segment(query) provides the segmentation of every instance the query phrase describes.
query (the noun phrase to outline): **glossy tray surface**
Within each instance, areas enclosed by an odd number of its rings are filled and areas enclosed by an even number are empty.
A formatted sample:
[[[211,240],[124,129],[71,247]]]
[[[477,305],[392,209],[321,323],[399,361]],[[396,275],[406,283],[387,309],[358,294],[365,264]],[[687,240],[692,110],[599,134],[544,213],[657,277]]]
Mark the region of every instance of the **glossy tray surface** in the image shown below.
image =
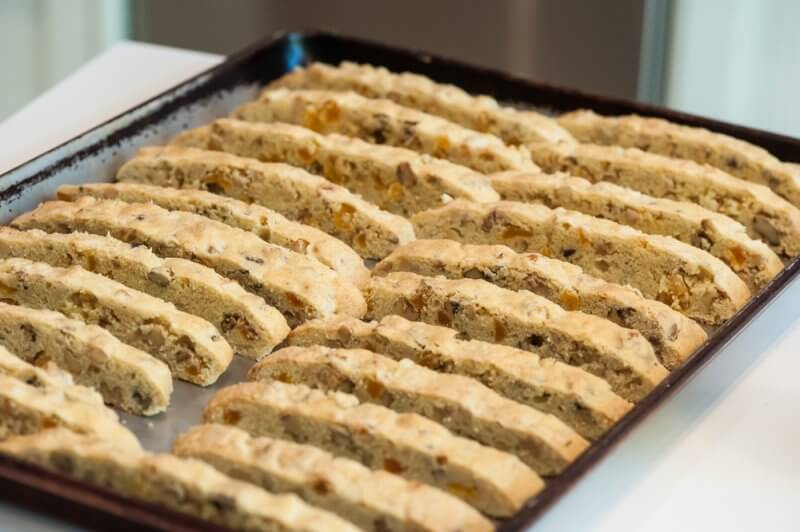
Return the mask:
[[[762,146],[783,160],[800,161],[800,140],[624,100],[607,98],[528,80],[421,53],[318,32],[283,33],[257,43],[227,59],[224,63],[183,83],[20,166],[0,177],[0,224],[52,197],[59,184],[111,181],[118,167],[142,146],[163,143],[178,132],[228,114],[235,106],[254,97],[260,87],[300,65],[315,61],[338,63],[345,60],[382,65],[394,71],[409,71],[427,75],[437,81],[456,84],[470,92],[490,94],[505,103],[537,108],[544,112],[558,113],[583,107],[607,114],[635,113],[656,116],[729,134]],[[124,499],[0,457],[0,497],[50,512],[93,529],[116,530],[132,529],[213,530],[217,528],[159,508]],[[501,530],[521,530],[531,524],[630,431],[682,385],[764,309],[798,273],[798,260],[794,260],[760,293],[723,326],[719,328],[689,361],[675,371],[573,464],[511,518],[501,523]],[[174,437],[200,421],[201,408],[217,389],[241,380],[251,362],[239,358],[215,386],[204,389],[176,381],[173,405],[166,414],[147,419],[126,415],[120,416],[150,451],[167,451]]]

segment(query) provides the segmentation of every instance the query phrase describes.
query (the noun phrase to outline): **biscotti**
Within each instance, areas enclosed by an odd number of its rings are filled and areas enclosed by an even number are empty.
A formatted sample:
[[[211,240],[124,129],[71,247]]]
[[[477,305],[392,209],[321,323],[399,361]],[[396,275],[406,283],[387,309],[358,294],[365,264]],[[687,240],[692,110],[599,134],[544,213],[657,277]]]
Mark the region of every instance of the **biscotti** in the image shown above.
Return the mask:
[[[337,67],[316,62],[305,68],[299,68],[270,85],[268,89],[277,87],[319,89],[351,90],[371,98],[387,98],[407,107],[416,108],[431,114],[440,116],[474,130],[490,133],[499,137],[509,144],[522,145],[533,142],[555,142],[572,140],[572,136],[552,118],[533,111],[521,111],[513,108],[500,106],[496,100],[487,96],[474,96],[453,85],[439,84],[424,76],[408,73],[395,74],[382,67],[343,62]]]
[[[455,201],[446,206],[418,214],[412,219],[421,238],[441,238],[476,244],[504,244],[519,252],[536,252],[578,265],[588,274],[619,284],[629,284],[640,290],[646,297],[658,300],[703,323],[718,324],[731,317],[751,296],[745,283],[721,261],[704,251],[669,237],[645,234],[628,226],[559,208],[551,209],[542,205],[505,202],[483,204]]]
[[[250,484],[232,479],[200,460],[178,458],[167,454],[153,454],[128,450],[113,441],[90,435],[77,434],[68,430],[56,429],[33,435],[13,438],[0,444],[0,452],[46,469],[117,493],[123,496],[163,506],[235,530],[250,531],[357,532],[357,528],[336,516],[307,504],[293,494],[275,495]]]
[[[153,203],[166,209],[190,212],[254,233],[264,240],[314,258],[357,286],[362,286],[367,280],[369,273],[359,255],[341,241],[315,228],[288,220],[278,213],[260,205],[249,204],[233,199],[198,190],[187,190],[132,183],[95,183],[76,186],[60,186],[57,194],[59,199],[73,201],[83,196],[124,201],[131,203]]]
[[[71,398],[61,389],[36,387],[11,376],[0,373],[0,442],[12,436],[32,434],[57,427],[64,427],[81,434],[91,434],[114,441],[118,448],[128,453],[142,448],[135,436],[118,422],[114,411],[102,411],[95,405]]]
[[[634,115],[620,116],[601,116],[587,110],[579,110],[561,116],[558,120],[561,125],[569,130],[579,141],[597,144],[637,148],[642,150],[671,157],[687,159],[711,165],[739,178],[766,185],[796,206],[800,206],[800,181],[788,166],[760,147],[739,139],[702,128],[686,126],[658,118],[643,117]]]
[[[200,385],[210,385],[226,370],[233,356],[231,348],[211,324],[200,318],[177,310],[173,305],[76,266],[68,268],[53,267],[47,264],[14,258],[0,261],[0,291],[5,300],[39,309],[48,309],[58,311],[72,318],[99,325],[124,342],[153,355],[167,364],[175,377]]]
[[[117,173],[117,180],[124,182],[133,182],[192,189],[200,189],[271,208],[289,218],[317,228],[347,243],[364,258],[382,258],[396,246],[414,239],[413,227],[406,219],[382,210],[341,186],[296,167],[281,163],[267,163],[222,152],[178,147],[148,147],[140,150],[135,157],[124,164]]]
[[[782,270],[783,262],[763,241],[751,239],[742,225],[725,216],[691,203],[647,196],[634,190],[606,182],[591,183],[584,179],[561,174],[506,172],[491,176],[493,186],[504,200],[542,203],[550,208],[560,207],[611,220],[636,228],[646,233],[666,235],[707,251],[724,262],[745,281],[752,292],[759,290]]]
[[[292,331],[288,339],[290,345],[324,345],[332,347],[369,349],[397,360],[407,359],[437,371],[471,377],[506,397],[556,416],[585,437],[592,439],[599,437],[630,409],[632,405],[614,393],[607,382],[581,369],[550,358],[541,358],[530,352],[488,342],[460,340],[458,332],[452,329],[404,319],[393,314],[378,321],[364,322],[351,317],[309,321]]]
[[[52,232],[82,231],[103,235],[107,234],[133,244],[147,244],[157,255],[189,259],[215,269],[219,274],[237,281],[247,290],[261,297],[280,310],[291,327],[309,318],[329,317],[338,313],[357,316],[363,315],[365,306],[359,289],[317,261],[281,247],[266,243],[256,235],[195,214],[178,211],[168,211],[152,204],[136,204],[85,197],[73,202],[48,202],[14,220],[12,226],[22,229],[36,228]]]
[[[462,499],[489,515],[508,516],[520,508],[524,501],[541,490],[544,484],[537,475],[514,456],[456,436],[440,425],[417,414],[399,413],[375,404],[361,404],[355,396],[338,392],[327,393],[304,386],[273,381],[268,383],[253,382],[234,385],[217,392],[205,409],[204,418],[206,422],[235,426],[257,436],[265,435],[318,446],[334,454],[354,459],[373,469],[381,469],[438,487]]]
[[[567,310],[577,310],[610,320],[624,327],[637,330],[650,342],[659,360],[668,368],[674,368],[688,358],[707,339],[704,330],[697,323],[660,302],[644,298],[639,291],[626,285],[613,284],[584,273],[579,267],[535,253],[518,254],[506,246],[478,245],[462,244],[452,240],[419,240],[401,247],[375,266],[372,273],[379,276],[398,271],[405,271],[427,276],[442,276],[454,279],[463,278],[483,279],[501,287],[513,290],[528,290],[558,304]]]
[[[144,246],[136,247],[113,238],[85,233],[45,233],[38,230],[20,231],[7,227],[0,227],[0,258],[19,257],[63,267],[78,265],[89,271],[103,275],[132,288],[172,303],[180,310],[203,318],[213,324],[223,335],[238,355],[256,359],[268,353],[287,336],[289,328],[282,314],[259,297],[246,291],[237,283],[221,276],[206,266],[178,258],[161,259]]]
[[[563,171],[594,181],[606,181],[637,190],[651,196],[696,203],[710,210],[724,214],[743,224],[751,237],[764,240],[779,255],[792,257],[800,253],[800,210],[764,186],[733,177],[718,169],[690,161],[644,152],[638,149],[581,144],[542,145],[531,148],[537,163],[548,172]]]
[[[373,471],[350,459],[335,456],[314,446],[265,437],[253,438],[248,433],[233,427],[207,424],[198,426],[180,436],[173,445],[173,453],[181,457],[203,460],[229,476],[257,485],[278,493],[294,493],[314,505],[341,516],[366,531],[379,532],[488,532],[494,528],[488,520],[462,501],[430,486],[407,480],[384,471]]]
[[[515,455],[541,475],[551,476],[558,474],[588,447],[588,442],[555,417],[503,397],[475,380],[464,376],[440,373],[416,364],[410,360],[397,361],[364,349],[339,349],[322,346],[293,346],[279,350],[251,368],[249,375],[250,380],[302,383],[315,388],[351,393],[361,401],[380,404],[399,412],[413,412],[438,422],[456,434],[473,439],[483,444]]]
[[[78,383],[92,387],[99,391],[105,402],[137,415],[154,415],[167,410],[173,387],[169,368],[161,361],[129,345],[122,343],[103,328],[70,318],[58,312],[0,303],[0,342],[26,361],[40,367],[53,363],[69,373]],[[29,289],[37,288],[35,283]]]
[[[495,201],[499,197],[491,187],[486,176],[461,166],[402,148],[370,144],[362,140],[334,134],[321,135],[301,126],[279,123],[256,123],[220,118],[211,124],[184,132],[171,141],[171,145],[217,150],[270,162],[285,162],[323,176],[330,181],[361,195],[381,208],[400,215],[405,215],[441,205],[454,197],[481,202]]]
[[[477,132],[439,117],[396,104],[390,100],[365,98],[353,92],[340,92],[320,90],[295,90],[277,89],[263,92],[257,100],[245,104],[233,112],[233,117],[242,120],[258,122],[281,122],[301,125],[322,134],[336,133],[362,139],[372,143],[401,147],[450,161],[483,173],[499,172],[506,170],[537,170],[526,148],[506,146],[497,136]]]
[[[368,306],[367,319],[378,319],[394,314],[413,320],[450,327],[460,331],[465,338],[494,342],[532,351],[542,356],[554,358],[582,368],[606,380],[615,392],[628,400],[639,401],[668,374],[654,354],[652,347],[638,331],[621,327],[609,321],[577,311],[566,311],[557,305],[528,291],[513,291],[501,288],[483,280],[432,278],[399,271],[383,277],[373,277],[365,290]]]
[[[13,354],[6,348],[4,339],[0,339],[0,373],[17,379],[31,386],[45,390],[61,390],[67,398],[99,407],[98,412],[107,412],[112,419],[117,419],[112,410],[104,407],[104,401],[101,395],[91,388],[75,384],[70,374],[60,368],[51,361],[39,367],[33,365]]]

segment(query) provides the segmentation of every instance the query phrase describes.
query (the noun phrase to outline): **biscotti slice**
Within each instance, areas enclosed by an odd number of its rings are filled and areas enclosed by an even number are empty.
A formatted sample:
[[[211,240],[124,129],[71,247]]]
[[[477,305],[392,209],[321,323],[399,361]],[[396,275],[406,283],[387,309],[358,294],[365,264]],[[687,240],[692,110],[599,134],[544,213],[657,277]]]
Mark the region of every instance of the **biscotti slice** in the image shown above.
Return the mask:
[[[499,197],[491,187],[486,176],[461,166],[402,148],[370,144],[362,140],[334,134],[322,135],[304,127],[281,123],[257,123],[220,118],[211,124],[184,132],[171,141],[171,145],[217,150],[270,162],[285,162],[323,176],[330,181],[361,195],[381,208],[403,216],[445,203],[454,197],[481,202],[496,201]]]
[[[174,443],[173,453],[181,457],[203,460],[229,476],[251,483],[277,493],[295,493],[311,504],[341,516],[366,531],[381,532],[490,532],[494,527],[486,518],[465,503],[435,488],[382,471],[373,471],[353,460],[336,456],[316,447],[268,437],[255,438],[237,428],[215,424],[196,426],[180,436]]]
[[[711,165],[739,178],[766,185],[796,206],[800,206],[800,178],[787,166],[763,148],[736,138],[702,128],[678,124],[659,118],[644,117],[635,115],[617,116],[600,116],[589,110],[579,110],[560,116],[558,122],[582,142],[604,145],[617,145],[641,150],[666,156],[692,160],[698,163]]]
[[[613,284],[585,274],[579,267],[534,253],[518,254],[506,246],[476,245],[462,244],[452,240],[418,240],[397,249],[373,268],[373,275],[385,275],[392,272],[405,271],[427,276],[442,276],[453,279],[465,278],[482,279],[501,287],[513,290],[528,290],[558,304],[567,310],[577,310],[610,320],[624,327],[637,330],[651,343],[658,358],[668,368],[674,368],[688,358],[707,339],[703,328],[690,319],[660,302],[644,298],[639,291],[626,285]]]
[[[517,456],[541,475],[557,475],[589,446],[584,439],[557,418],[506,398],[468,377],[437,372],[416,364],[410,360],[396,361],[368,350],[358,349],[339,349],[322,346],[293,346],[279,350],[250,369],[249,380],[295,382],[321,389],[351,393],[361,401],[377,403],[399,412],[413,412],[438,422],[455,433]]]
[[[378,319],[395,314],[411,320],[450,327],[462,333],[465,338],[493,342],[527,350],[577,366],[606,380],[617,394],[631,401],[638,401],[653,389],[667,374],[646,339],[637,331],[621,327],[607,320],[577,311],[566,311],[557,305],[529,291],[511,291],[477,279],[451,279],[426,277],[406,272],[396,272],[383,277],[373,277],[364,292],[368,305],[367,319]]]
[[[135,247],[114,238],[84,233],[46,233],[38,230],[20,231],[7,227],[0,227],[0,258],[19,257],[63,267],[75,265],[110,278],[132,288],[172,303],[180,310],[204,318],[216,327],[239,355],[257,359],[268,353],[287,336],[289,328],[282,314],[259,297],[246,291],[237,283],[221,276],[211,269],[191,261],[177,258],[159,258],[144,246]]]
[[[764,240],[779,256],[792,257],[800,253],[800,210],[764,186],[733,177],[718,169],[690,161],[644,152],[635,148],[582,144],[542,145],[531,147],[536,162],[547,171],[564,171],[587,179],[593,182],[605,181],[636,190],[652,196],[696,203],[710,210],[724,214],[743,224],[751,237]]]
[[[551,208],[560,207],[611,220],[633,227],[647,233],[669,236],[707,251],[727,264],[755,292],[764,286],[782,270],[783,262],[763,241],[751,239],[743,226],[726,216],[709,210],[692,203],[648,196],[634,190],[605,182],[591,183],[584,179],[562,174],[507,172],[491,176],[492,184],[504,200],[541,203]]]
[[[35,308],[55,310],[69,317],[100,326],[124,342],[149,353],[166,363],[175,377],[200,385],[211,385],[226,370],[232,359],[232,350],[216,329],[205,320],[177,310],[173,305],[76,266],[68,268],[54,267],[44,263],[15,258],[0,260],[0,293],[5,300]]]
[[[104,407],[104,401],[101,395],[91,388],[75,384],[70,374],[60,368],[51,361],[39,367],[33,365],[13,354],[4,346],[5,340],[0,338],[0,374],[4,374],[17,379],[31,386],[45,390],[61,390],[69,399],[100,407],[97,409],[108,413],[113,419],[117,419],[112,410]]]
[[[27,361],[41,368],[52,362],[69,373],[78,383],[92,387],[99,391],[105,402],[137,415],[154,415],[167,410],[173,388],[171,375],[168,366],[150,355],[120,341],[103,328],[67,317],[59,312],[0,303],[0,342]],[[28,289],[35,290],[39,283],[35,282]]]
[[[356,460],[373,469],[381,469],[438,487],[460,498],[489,515],[508,516],[518,510],[525,501],[543,488],[542,480],[515,456],[482,445],[474,441],[456,436],[440,425],[417,414],[399,413],[375,404],[361,404],[355,396],[338,392],[324,392],[303,386],[274,381],[268,383],[254,382],[238,384],[217,392],[204,410],[204,422],[236,426],[256,436],[269,436],[318,446],[332,453]]]
[[[298,90],[276,89],[263,92],[259,99],[242,105],[231,115],[237,119],[256,122],[280,122],[298,124],[322,134],[336,133],[362,139],[372,143],[401,147],[450,161],[483,173],[499,172],[506,170],[538,170],[526,148],[508,146],[496,136],[477,132],[439,117],[396,104],[390,100],[366,98],[355,93],[320,90]]]
[[[418,214],[412,219],[421,238],[441,238],[476,244],[504,244],[519,252],[536,252],[561,259],[579,266],[588,274],[619,284],[629,284],[640,290],[646,297],[659,300],[690,317],[707,324],[719,324],[729,318],[748,301],[750,293],[745,283],[723,262],[704,251],[669,237],[645,234],[628,226],[560,208],[551,209],[542,205],[507,202],[488,204],[455,201],[446,206]]]
[[[125,182],[134,182],[189,189],[200,189],[271,208],[289,218],[317,228],[347,243],[364,258],[380,259],[395,247],[414,239],[413,226],[404,218],[384,211],[343,187],[296,167],[281,163],[267,163],[222,152],[178,147],[147,147],[140,150],[135,157],[124,164],[117,173],[117,180]]]
[[[357,286],[363,286],[370,274],[358,254],[343,242],[315,228],[288,220],[280,214],[265,207],[248,203],[199,190],[188,190],[132,183],[95,183],[76,186],[61,186],[58,190],[58,199],[73,201],[83,196],[124,201],[131,203],[153,203],[166,209],[191,212],[258,235],[261,239],[314,258]]]
[[[629,410],[632,405],[614,393],[607,382],[581,369],[550,358],[541,358],[530,352],[487,342],[460,340],[457,330],[410,320],[392,314],[378,321],[364,322],[351,317],[309,321],[294,330],[287,339],[290,345],[325,345],[331,347],[368,349],[399,361],[407,359],[437,371],[471,377],[506,397],[556,416],[585,437],[592,439],[599,437]]]
[[[127,452],[134,452],[141,448],[137,438],[127,429],[119,423],[114,412],[70,397],[61,389],[36,387],[14,377],[0,372],[0,442],[12,436],[30,434],[57,427],[65,427],[80,434],[90,434],[112,441]]]
[[[509,144],[522,145],[532,142],[555,142],[572,140],[572,136],[552,118],[533,111],[524,111],[502,106],[493,98],[486,96],[474,96],[453,85],[437,83],[427,77],[410,73],[393,73],[382,67],[343,62],[337,67],[321,63],[314,63],[306,68],[299,68],[276,81],[269,87],[303,88],[312,89],[351,90],[368,97],[390,99],[402,105],[440,116],[471,129],[494,134]]]
[[[192,213],[167,210],[152,204],[132,203],[83,197],[74,202],[48,202],[14,220],[12,226],[22,229],[36,228],[51,232],[83,231],[96,234],[109,235],[132,244],[147,244],[157,255],[188,259],[208,266],[221,275],[237,281],[247,290],[265,299],[267,303],[279,309],[292,327],[309,318],[328,317],[337,314],[362,316],[365,308],[363,298],[356,287],[314,259],[263,241],[256,235]]]
[[[78,434],[64,429],[54,429],[33,435],[12,438],[0,444],[0,452],[59,474],[109,490],[123,496],[163,506],[234,530],[253,531],[314,531],[357,532],[357,528],[337,516],[309,505],[293,494],[274,495],[253,485],[230,478],[200,460],[181,458],[166,454],[151,454],[143,451],[133,452],[110,440],[91,435]]]

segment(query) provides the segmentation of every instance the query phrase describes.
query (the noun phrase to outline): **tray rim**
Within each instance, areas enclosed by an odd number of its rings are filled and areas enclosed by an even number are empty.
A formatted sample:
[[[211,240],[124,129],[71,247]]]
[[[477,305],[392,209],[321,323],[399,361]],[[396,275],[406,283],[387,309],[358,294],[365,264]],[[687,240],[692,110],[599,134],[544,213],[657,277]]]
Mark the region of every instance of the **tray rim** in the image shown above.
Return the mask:
[[[598,102],[605,109],[618,107],[644,115],[663,117],[676,122],[704,127],[750,140],[757,136],[762,142],[792,145],[797,151],[789,161],[800,160],[800,139],[623,98],[612,97],[533,80],[497,69],[487,68],[449,59],[439,55],[316,30],[279,31],[260,39],[216,64],[18,165],[0,175],[0,186],[9,179],[87,135],[112,124],[153,103],[173,95],[204,77],[217,76],[236,68],[251,56],[293,39],[335,41],[341,44],[364,46],[380,51],[411,56],[424,63],[437,63],[468,72],[477,77],[503,78],[505,82],[545,91],[569,99]],[[23,506],[41,509],[38,503],[50,500],[45,512],[94,528],[93,517],[106,519],[102,525],[114,522],[117,530],[137,529],[204,530],[215,531],[223,528],[187,515],[139,501],[126,499],[109,491],[0,455],[0,498],[15,501]],[[637,426],[654,412],[752,322],[800,273],[800,257],[794,257],[774,279],[731,318],[710,336],[691,358],[675,370],[562,473],[547,482],[547,487],[497,529],[503,531],[522,530],[531,525],[613,449]],[[81,152],[73,152],[0,191],[0,200],[17,195],[22,188],[45,179],[63,163],[80,159]],[[80,509],[101,512],[95,516]]]

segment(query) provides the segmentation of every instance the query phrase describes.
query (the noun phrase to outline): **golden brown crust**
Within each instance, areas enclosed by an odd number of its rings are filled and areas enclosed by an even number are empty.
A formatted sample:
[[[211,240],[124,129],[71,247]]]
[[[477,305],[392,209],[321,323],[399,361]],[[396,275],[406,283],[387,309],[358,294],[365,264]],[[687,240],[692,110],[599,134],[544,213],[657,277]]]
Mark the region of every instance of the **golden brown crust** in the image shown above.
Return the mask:
[[[227,119],[219,119],[209,125],[187,131],[172,139],[170,145],[218,150],[271,162],[276,161],[285,162],[324,176],[328,180],[341,185],[388,211],[404,215],[442,204],[454,197],[480,202],[495,201],[500,198],[491,187],[486,176],[459,165],[401,148],[375,145],[356,139],[335,134],[321,135],[303,127],[280,123],[256,123]]]

